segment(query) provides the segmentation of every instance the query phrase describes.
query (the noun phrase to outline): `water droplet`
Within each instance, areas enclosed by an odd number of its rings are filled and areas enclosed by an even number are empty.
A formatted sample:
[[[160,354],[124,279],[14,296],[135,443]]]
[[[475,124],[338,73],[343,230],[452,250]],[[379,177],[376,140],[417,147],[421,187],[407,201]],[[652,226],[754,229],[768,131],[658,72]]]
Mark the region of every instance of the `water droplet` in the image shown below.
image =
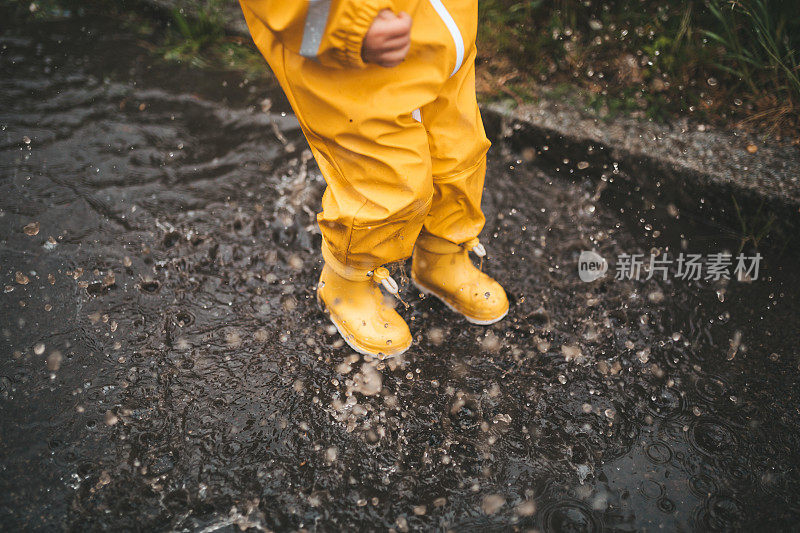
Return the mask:
[[[727,355],[727,360],[732,360],[736,355],[742,345],[741,341],[742,339],[742,335],[741,331],[737,330],[732,337],[729,342],[729,349]]]
[[[433,344],[437,346],[441,345],[444,341],[444,333],[442,329],[438,328],[431,328],[427,334],[429,341]]]
[[[484,338],[480,339],[481,346],[485,350],[493,353],[499,351],[501,346],[501,342],[498,336],[491,332],[489,332]]]
[[[485,515],[491,515],[497,512],[505,505],[506,501],[502,495],[498,494],[492,494],[484,497],[482,501],[481,508]]]
[[[402,533],[409,531],[409,528],[408,523],[406,518],[401,516],[397,518],[395,524],[397,525],[397,529]]]
[[[304,264],[302,258],[296,254],[292,254],[288,259],[288,266],[294,270],[302,270]]]
[[[583,359],[582,349],[578,346],[570,345],[562,345],[561,351],[564,356],[566,361],[569,362],[575,361],[576,362],[581,362]]]
[[[112,426],[116,424],[118,422],[118,418],[112,411],[108,410],[105,415],[105,422],[108,426]]]
[[[225,338],[227,345],[232,348],[236,348],[240,346],[242,342],[241,336],[235,331],[225,333]]]
[[[335,446],[331,446],[326,450],[325,454],[325,458],[328,463],[331,463],[336,462],[338,455],[338,450]]]
[[[63,358],[62,354],[58,351],[54,351],[48,356],[47,360],[47,364],[48,370],[54,372],[58,371],[62,362]]]

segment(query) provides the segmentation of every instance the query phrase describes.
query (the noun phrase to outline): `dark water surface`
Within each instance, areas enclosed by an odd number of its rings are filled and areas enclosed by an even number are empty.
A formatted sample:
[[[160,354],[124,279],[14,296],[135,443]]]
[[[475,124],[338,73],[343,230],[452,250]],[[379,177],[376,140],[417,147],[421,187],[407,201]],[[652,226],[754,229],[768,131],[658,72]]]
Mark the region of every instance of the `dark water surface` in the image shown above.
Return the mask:
[[[583,176],[575,160],[558,171],[537,166],[534,149],[519,154],[498,141],[492,150],[485,194],[487,270],[504,283],[513,304],[508,319],[490,328],[468,325],[435,301],[422,299],[406,286],[414,345],[402,361],[370,362],[349,352],[313,300],[320,265],[315,217],[324,183],[279,92],[243,82],[237,74],[195,71],[158,63],[117,21],[96,16],[7,25],[0,38],[0,235],[2,346],[0,357],[0,529],[279,530],[503,530],[580,531],[792,529],[800,516],[800,419],[797,378],[800,313],[795,251],[765,251],[759,279],[753,282],[579,280],[576,265],[581,250],[594,249],[611,261],[620,253],[650,253],[651,247],[704,252],[739,251],[733,234],[702,222],[626,184],[608,168],[603,182]]]

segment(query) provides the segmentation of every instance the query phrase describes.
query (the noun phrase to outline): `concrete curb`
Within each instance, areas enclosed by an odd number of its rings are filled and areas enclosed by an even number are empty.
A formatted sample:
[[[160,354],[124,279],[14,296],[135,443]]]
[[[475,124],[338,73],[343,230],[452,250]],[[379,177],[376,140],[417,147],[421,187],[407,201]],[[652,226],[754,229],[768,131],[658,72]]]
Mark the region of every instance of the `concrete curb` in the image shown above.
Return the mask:
[[[771,202],[782,203],[800,207],[800,149],[787,143],[773,140],[764,141],[745,133],[719,130],[705,125],[692,124],[686,119],[670,124],[663,124],[623,117],[606,120],[601,119],[584,110],[576,109],[554,100],[543,100],[537,103],[518,107],[514,109],[498,104],[487,105],[488,110],[501,116],[509,123],[507,129],[515,130],[532,128],[549,137],[551,145],[563,143],[602,147],[611,159],[646,162],[650,166],[668,168],[674,173],[708,186],[741,191],[748,195],[762,196]]]

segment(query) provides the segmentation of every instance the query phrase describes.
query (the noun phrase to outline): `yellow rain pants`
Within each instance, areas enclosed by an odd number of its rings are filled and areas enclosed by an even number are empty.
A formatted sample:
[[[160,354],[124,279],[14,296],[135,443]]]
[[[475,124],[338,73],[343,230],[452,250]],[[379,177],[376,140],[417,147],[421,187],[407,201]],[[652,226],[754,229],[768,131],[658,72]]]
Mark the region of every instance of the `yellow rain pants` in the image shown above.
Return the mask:
[[[251,34],[281,84],[297,116],[327,184],[318,221],[323,237],[323,260],[340,275],[351,280],[366,279],[367,273],[380,265],[408,258],[419,235],[420,245],[432,251],[451,252],[480,233],[485,220],[480,207],[488,146],[475,96],[474,66],[478,0],[240,0]],[[410,50],[404,62],[390,69],[362,62],[360,53],[362,40],[377,13],[383,9],[409,13],[413,19]]]

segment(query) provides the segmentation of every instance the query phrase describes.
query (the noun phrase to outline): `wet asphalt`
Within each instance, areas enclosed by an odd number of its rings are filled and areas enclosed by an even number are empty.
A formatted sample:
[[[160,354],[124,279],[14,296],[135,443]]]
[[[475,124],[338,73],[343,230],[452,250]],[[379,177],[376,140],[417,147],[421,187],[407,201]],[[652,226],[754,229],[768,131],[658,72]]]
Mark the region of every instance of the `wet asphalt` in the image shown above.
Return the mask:
[[[0,528],[35,530],[349,531],[356,530],[527,531],[792,530],[800,517],[800,414],[798,406],[800,291],[796,277],[797,252],[779,242],[763,244],[760,276],[755,280],[614,279],[615,260],[622,253],[737,252],[746,232],[706,215],[704,197],[675,200],[656,175],[633,175],[624,166],[544,156],[559,144],[504,142],[513,133],[494,128],[484,200],[487,271],[504,283],[513,306],[506,320],[489,328],[469,325],[439,303],[416,294],[398,267],[415,344],[403,358],[377,362],[350,352],[317,306],[313,289],[321,267],[315,215],[325,183],[282,96],[269,82],[249,82],[235,72],[201,71],[160,61],[116,20],[95,13],[14,24],[0,36],[0,323]],[[580,280],[576,267],[582,250],[595,250],[612,264],[608,276],[588,284]],[[756,253],[748,240],[742,252]]]

